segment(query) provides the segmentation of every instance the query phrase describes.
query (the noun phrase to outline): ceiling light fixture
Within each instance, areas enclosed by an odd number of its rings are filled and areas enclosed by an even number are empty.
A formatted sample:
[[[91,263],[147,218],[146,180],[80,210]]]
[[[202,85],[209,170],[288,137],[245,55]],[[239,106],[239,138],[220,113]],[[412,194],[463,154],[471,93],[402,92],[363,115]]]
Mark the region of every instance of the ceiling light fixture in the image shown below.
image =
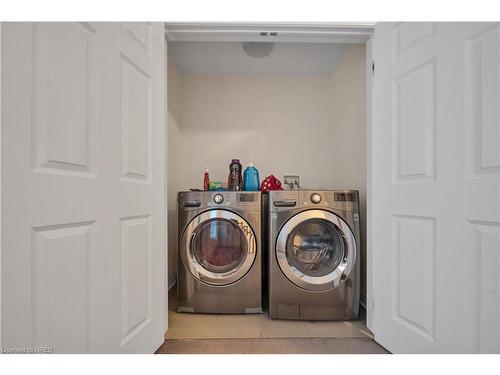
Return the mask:
[[[275,46],[275,42],[243,42],[242,47],[245,52],[248,56],[256,58],[260,58],[267,57],[273,50]]]

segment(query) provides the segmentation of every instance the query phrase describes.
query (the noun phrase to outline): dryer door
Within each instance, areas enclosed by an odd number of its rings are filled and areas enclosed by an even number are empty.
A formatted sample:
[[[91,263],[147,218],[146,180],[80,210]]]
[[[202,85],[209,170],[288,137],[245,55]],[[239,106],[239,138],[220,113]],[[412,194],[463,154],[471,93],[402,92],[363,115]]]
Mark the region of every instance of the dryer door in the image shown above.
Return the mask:
[[[254,233],[247,221],[235,213],[224,210],[211,210],[202,213],[194,218],[188,225],[183,234],[180,245],[180,251],[183,264],[197,279],[211,285],[227,285],[235,282],[243,277],[250,269],[256,257],[256,241]]]
[[[277,239],[276,248],[277,260],[282,271],[288,279],[296,285],[304,289],[314,291],[324,291],[332,289],[349,276],[354,266],[357,250],[354,236],[347,223],[338,216],[328,211],[322,210],[308,210],[297,214],[287,221],[280,231]]]

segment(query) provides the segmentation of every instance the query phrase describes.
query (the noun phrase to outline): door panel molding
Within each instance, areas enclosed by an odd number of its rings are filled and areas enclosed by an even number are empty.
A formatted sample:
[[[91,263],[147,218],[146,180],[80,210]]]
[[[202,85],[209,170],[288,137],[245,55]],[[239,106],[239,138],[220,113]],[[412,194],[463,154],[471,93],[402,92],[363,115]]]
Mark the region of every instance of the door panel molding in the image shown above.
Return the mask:
[[[500,72],[498,68],[500,61],[498,57],[500,53],[500,25],[492,24],[465,40],[466,85],[465,94],[465,102],[467,125],[469,133],[469,154],[472,176],[479,176],[500,173],[500,139],[498,128],[500,120],[500,115],[498,111],[498,102],[494,100],[500,91]]]
[[[150,75],[142,69],[127,56],[121,53],[121,102],[122,146],[122,181],[127,182],[138,182],[151,183],[152,160],[152,83]]]
[[[435,27],[432,23],[412,22],[403,22],[395,25],[393,33],[393,61],[406,50],[422,42],[426,38],[433,37],[435,33]]]
[[[470,255],[476,261],[473,265],[473,280],[475,292],[474,304],[475,308],[475,316],[476,328],[474,338],[476,351],[479,353],[496,353],[500,352],[500,222],[472,221],[472,219],[469,223],[471,231],[470,235],[471,241],[471,248],[474,253]]]
[[[33,343],[34,348],[57,342],[57,346],[53,348],[55,352],[62,353],[89,352],[91,348],[91,341],[96,329],[94,323],[90,318],[98,306],[97,296],[98,292],[95,281],[98,277],[96,260],[98,256],[96,238],[97,224],[96,220],[88,222],[53,225],[33,228],[32,235],[32,295],[31,304]],[[66,267],[69,262],[76,264],[72,267]],[[57,311],[64,312],[62,317]]]
[[[402,215],[394,214],[393,219],[393,230],[394,236],[392,248],[393,252],[392,257],[393,261],[392,270],[392,287],[394,291],[393,308],[393,314],[394,318],[422,337],[434,343],[436,320],[436,302],[435,298],[436,274],[436,218],[408,215]],[[415,285],[418,285],[418,293],[415,293]],[[410,287],[410,290],[405,290],[405,287]]]
[[[393,83],[393,100],[394,104],[393,125],[393,132],[396,136],[393,142],[394,154],[393,158],[394,164],[394,182],[432,181],[435,179],[435,138],[436,116],[435,110],[436,106],[436,58],[434,57],[429,60],[423,62],[394,78]]]
[[[96,131],[98,124],[98,103],[99,67],[96,45],[97,30],[85,23],[34,23],[33,28],[33,150],[33,172],[86,177],[96,177],[96,158],[97,148]]]
[[[121,225],[121,271],[120,275],[121,293],[121,325],[122,335],[120,346],[122,347],[129,341],[152,321],[152,263],[153,259],[152,248],[152,238],[151,215],[139,215],[141,216],[124,217],[120,219]]]

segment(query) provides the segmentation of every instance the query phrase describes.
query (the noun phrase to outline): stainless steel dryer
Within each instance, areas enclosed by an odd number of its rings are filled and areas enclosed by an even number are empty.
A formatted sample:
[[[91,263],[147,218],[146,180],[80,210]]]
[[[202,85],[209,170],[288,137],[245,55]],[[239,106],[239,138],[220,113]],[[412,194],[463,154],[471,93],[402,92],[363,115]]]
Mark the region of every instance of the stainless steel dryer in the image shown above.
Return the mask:
[[[261,252],[261,192],[179,192],[178,197],[179,229],[179,240],[178,245],[180,256],[178,264],[178,311],[183,312],[216,313],[262,313]]]
[[[277,319],[323,320],[340,320],[357,319],[359,310],[360,278],[359,245],[359,207],[358,190],[336,190],[334,191],[273,191],[269,193],[268,219],[269,231],[269,300],[270,317]]]

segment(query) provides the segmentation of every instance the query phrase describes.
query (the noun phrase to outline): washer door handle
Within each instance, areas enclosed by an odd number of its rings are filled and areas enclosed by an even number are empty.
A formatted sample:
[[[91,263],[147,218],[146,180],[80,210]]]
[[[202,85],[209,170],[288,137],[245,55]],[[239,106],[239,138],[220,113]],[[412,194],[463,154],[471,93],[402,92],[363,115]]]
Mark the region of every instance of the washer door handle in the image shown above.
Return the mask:
[[[349,250],[347,240],[345,237],[345,235],[342,235],[342,239],[344,247],[344,252],[343,261],[346,262],[348,257],[348,252]]]
[[[181,202],[182,207],[200,207],[201,203],[201,201],[184,201],[186,202]]]
[[[348,253],[349,249],[347,241],[344,234],[342,235],[342,239],[344,247],[344,251],[343,262],[346,263],[348,258]],[[348,276],[345,271],[345,269],[344,269],[340,278],[340,281],[344,281]]]
[[[194,241],[193,241],[197,233],[194,231],[191,235],[189,241],[189,245],[190,251],[193,257],[195,256]]]

